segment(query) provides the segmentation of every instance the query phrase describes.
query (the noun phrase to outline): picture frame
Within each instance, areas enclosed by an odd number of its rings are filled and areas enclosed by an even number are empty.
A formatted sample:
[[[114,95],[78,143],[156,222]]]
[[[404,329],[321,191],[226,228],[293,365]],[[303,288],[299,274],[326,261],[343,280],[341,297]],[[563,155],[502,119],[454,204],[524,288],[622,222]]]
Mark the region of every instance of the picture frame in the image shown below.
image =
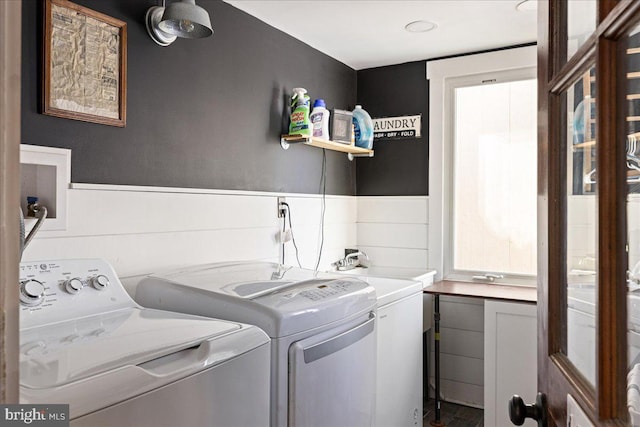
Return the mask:
[[[127,27],[125,22],[66,0],[45,0],[42,73],[43,79],[42,113],[47,115],[120,127],[126,127],[127,43]]]
[[[335,142],[353,146],[354,144],[352,123],[353,119],[353,115],[351,111],[347,111],[338,109],[333,109],[330,118],[331,140]]]

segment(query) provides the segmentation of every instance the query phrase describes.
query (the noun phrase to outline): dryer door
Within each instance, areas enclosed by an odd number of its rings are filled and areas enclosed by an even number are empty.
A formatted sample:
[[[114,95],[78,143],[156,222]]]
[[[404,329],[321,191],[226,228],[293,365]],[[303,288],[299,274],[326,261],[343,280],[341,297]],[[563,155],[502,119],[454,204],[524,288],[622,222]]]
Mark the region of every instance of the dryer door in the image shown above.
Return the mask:
[[[322,425],[340,427],[359,427],[372,426],[374,422],[375,396],[375,372],[376,350],[375,316],[372,312],[360,318],[354,327],[347,330],[337,328],[291,344],[289,351],[289,426],[299,426]]]

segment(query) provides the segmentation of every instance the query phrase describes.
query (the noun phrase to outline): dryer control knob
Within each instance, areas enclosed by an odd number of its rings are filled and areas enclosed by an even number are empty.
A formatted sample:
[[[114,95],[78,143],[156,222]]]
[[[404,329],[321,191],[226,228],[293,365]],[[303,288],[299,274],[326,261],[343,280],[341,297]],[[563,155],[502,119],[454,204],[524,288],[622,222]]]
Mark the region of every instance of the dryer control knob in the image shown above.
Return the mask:
[[[91,282],[92,282],[93,287],[98,290],[104,290],[109,284],[110,283],[108,277],[104,275],[99,275],[94,277],[93,277]]]
[[[40,304],[44,300],[45,292],[45,287],[43,283],[36,280],[33,279],[22,282],[20,286],[20,300],[24,305],[31,306],[35,306]]]
[[[78,278],[73,278],[68,280],[64,283],[65,289],[68,293],[72,294],[76,294],[81,291],[84,285],[82,281]]]

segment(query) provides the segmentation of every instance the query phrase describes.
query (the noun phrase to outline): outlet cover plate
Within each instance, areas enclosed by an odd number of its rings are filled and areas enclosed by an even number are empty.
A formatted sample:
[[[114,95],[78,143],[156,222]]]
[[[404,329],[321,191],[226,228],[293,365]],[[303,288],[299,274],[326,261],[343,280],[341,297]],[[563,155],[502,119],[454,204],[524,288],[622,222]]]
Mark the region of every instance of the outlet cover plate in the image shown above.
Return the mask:
[[[277,217],[279,218],[283,218],[285,213],[284,209],[286,209],[285,207],[281,206],[281,204],[286,202],[286,198],[284,197],[277,197]]]

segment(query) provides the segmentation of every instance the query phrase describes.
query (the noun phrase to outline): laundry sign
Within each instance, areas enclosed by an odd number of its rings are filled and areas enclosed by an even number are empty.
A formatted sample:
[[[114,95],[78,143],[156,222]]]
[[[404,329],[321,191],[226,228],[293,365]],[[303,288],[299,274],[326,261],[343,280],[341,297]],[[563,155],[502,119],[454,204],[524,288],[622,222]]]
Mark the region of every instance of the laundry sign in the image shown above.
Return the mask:
[[[421,137],[421,114],[418,115],[393,117],[377,118],[372,119],[374,128],[374,139],[378,140],[383,139],[413,139]]]

